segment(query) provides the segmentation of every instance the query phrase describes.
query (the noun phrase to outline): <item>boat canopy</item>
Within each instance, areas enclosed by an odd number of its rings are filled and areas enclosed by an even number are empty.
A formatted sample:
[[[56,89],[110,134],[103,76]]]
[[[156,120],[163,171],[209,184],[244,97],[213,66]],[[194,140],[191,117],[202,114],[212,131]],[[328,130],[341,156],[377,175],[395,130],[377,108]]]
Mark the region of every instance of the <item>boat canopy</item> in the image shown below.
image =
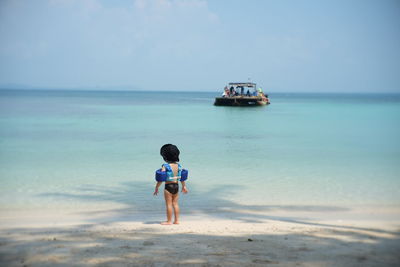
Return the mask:
[[[245,87],[249,87],[256,88],[256,84],[255,83],[251,83],[247,82],[248,83],[229,83],[229,86],[241,87],[241,86]]]

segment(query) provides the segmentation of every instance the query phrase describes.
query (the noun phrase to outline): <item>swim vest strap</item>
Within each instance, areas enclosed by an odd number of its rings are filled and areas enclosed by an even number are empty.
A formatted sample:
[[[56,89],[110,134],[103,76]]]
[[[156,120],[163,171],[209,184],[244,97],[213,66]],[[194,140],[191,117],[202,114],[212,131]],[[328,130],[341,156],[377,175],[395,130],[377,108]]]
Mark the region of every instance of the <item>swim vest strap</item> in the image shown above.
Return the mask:
[[[175,176],[173,171],[170,165],[170,164],[167,163],[162,165],[165,167],[167,176],[166,179],[167,182],[172,182],[179,181],[181,177],[180,178],[180,173],[179,169],[181,169],[181,167],[179,163],[178,164],[178,171],[177,176]]]
[[[180,177],[181,177],[182,170],[182,166],[178,163],[178,171],[177,176]]]
[[[161,166],[165,168],[165,171],[161,171],[163,170],[161,169],[156,170],[155,177],[156,181],[159,182],[179,181],[183,181],[187,180],[188,176],[188,170],[182,168],[182,167],[178,162],[178,173],[176,177],[174,175],[171,166],[168,164],[164,164]]]
[[[170,165],[166,163],[161,165],[163,166],[161,167],[164,167],[167,173],[168,172],[172,172],[172,169]]]

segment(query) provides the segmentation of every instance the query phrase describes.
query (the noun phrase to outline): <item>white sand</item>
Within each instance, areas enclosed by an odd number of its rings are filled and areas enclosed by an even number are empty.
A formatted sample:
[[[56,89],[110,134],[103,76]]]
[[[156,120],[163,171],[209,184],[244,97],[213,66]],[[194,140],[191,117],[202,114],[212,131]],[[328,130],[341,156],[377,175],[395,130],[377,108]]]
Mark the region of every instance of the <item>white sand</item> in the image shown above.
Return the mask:
[[[14,211],[0,210],[0,266],[180,266],[184,265],[207,266],[400,266],[400,213],[398,207],[363,207],[342,209],[333,207],[303,206],[254,207],[248,210],[229,210],[218,212],[183,214],[181,225],[163,226],[158,223],[164,219],[163,214],[136,214],[132,211],[127,217],[119,218],[112,212],[96,212],[48,211],[44,214],[37,211]]]

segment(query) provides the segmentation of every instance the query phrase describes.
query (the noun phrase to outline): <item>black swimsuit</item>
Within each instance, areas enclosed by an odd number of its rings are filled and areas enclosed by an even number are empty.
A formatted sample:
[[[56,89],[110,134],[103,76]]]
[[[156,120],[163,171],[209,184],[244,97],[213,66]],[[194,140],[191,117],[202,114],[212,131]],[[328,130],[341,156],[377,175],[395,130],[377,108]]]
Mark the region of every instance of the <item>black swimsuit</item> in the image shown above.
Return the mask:
[[[177,183],[165,183],[165,190],[166,190],[170,193],[174,195],[178,193],[179,189],[179,184]],[[168,170],[173,174],[171,175],[175,175],[172,170],[169,164],[167,164]],[[180,166],[179,163],[178,166]],[[177,164],[176,162],[175,164]],[[176,178],[175,176],[174,178]]]
[[[179,184],[177,183],[168,183],[170,184],[165,184],[165,190],[166,190],[170,193],[174,195],[178,193],[179,189]]]

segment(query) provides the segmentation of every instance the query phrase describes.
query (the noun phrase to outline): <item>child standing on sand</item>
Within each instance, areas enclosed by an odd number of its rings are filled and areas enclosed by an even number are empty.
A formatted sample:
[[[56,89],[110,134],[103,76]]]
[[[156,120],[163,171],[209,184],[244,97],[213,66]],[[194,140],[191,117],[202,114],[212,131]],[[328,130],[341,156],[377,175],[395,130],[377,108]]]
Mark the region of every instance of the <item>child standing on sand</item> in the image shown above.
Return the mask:
[[[166,204],[167,221],[160,223],[163,225],[172,225],[172,210],[174,210],[175,219],[173,223],[175,224],[179,224],[179,207],[178,202],[179,196],[178,171],[182,168],[179,163],[179,156],[180,152],[178,148],[174,145],[170,144],[165,144],[160,148],[160,153],[166,163],[162,165],[162,171],[165,171],[171,175],[168,176],[173,176],[169,178],[175,181],[166,181],[165,184],[164,196]],[[157,182],[153,195],[157,195],[159,187],[164,182]],[[182,187],[182,192],[186,194],[188,191],[185,184],[185,181],[181,181]]]

